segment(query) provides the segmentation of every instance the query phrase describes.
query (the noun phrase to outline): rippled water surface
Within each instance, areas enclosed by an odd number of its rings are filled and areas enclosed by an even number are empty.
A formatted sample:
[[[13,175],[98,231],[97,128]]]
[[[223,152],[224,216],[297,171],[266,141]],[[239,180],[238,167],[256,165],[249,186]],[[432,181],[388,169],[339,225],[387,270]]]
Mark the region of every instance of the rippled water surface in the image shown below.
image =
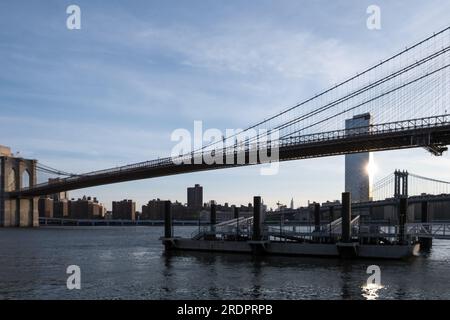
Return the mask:
[[[347,261],[336,259],[281,257],[254,258],[248,255],[199,253],[177,253],[165,254],[158,238],[164,233],[162,227],[92,227],[64,228],[50,227],[33,229],[0,229],[0,299],[7,299],[307,299],[450,299],[450,241],[434,241],[432,250],[408,261],[371,261],[367,260]],[[68,290],[66,286],[66,268],[70,265],[78,265],[81,269],[81,290]],[[366,268],[374,263],[381,268],[381,287],[366,287]],[[178,236],[189,236],[195,227],[178,227],[175,231]]]

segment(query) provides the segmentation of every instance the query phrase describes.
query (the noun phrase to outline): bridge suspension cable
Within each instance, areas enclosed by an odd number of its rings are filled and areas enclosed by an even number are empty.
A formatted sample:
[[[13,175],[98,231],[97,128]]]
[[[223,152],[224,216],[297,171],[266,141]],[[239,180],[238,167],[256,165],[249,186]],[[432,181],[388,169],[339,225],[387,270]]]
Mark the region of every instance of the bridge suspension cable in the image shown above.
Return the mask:
[[[450,194],[450,182],[448,181],[436,179],[419,175],[412,173],[408,173],[409,185],[409,195],[432,194]]]
[[[450,50],[450,46],[449,46],[439,52],[432,54],[421,60],[417,61],[410,65],[404,68],[386,76],[382,78],[342,97],[336,100],[299,117],[293,119],[275,128],[276,129],[281,129],[289,127],[291,125],[299,122],[329,109],[339,104],[357,96],[384,83],[393,79],[397,76],[409,71],[416,67],[449,51]],[[391,93],[403,87],[398,87],[393,90],[385,93],[374,98],[370,101],[367,101],[359,105],[355,106],[351,109],[345,110],[347,112],[353,109],[375,100],[383,96]],[[338,115],[339,114],[334,114],[321,122],[328,120]],[[318,122],[306,127],[308,128],[312,127],[320,123]],[[297,131],[298,132],[307,128],[303,128]],[[410,82],[405,85],[411,84]]]
[[[382,200],[388,198],[393,197],[394,193],[394,173],[392,173],[374,183],[372,190],[373,199],[376,200]]]
[[[348,114],[352,111],[357,112],[370,111],[370,109],[360,110],[363,106],[369,106],[378,101],[391,97],[386,101],[380,101],[380,106],[387,105],[384,109],[390,109],[395,112],[381,111],[376,113],[381,121],[381,115],[392,121],[395,116],[400,117],[405,113],[398,110],[413,105],[413,110],[421,109],[415,105],[432,96],[435,90],[440,90],[441,100],[450,100],[448,92],[443,88],[449,77],[441,77],[440,87],[435,85],[438,81],[433,76],[449,67],[450,37],[450,26],[427,38],[350,78],[306,100],[288,108],[266,119],[248,127],[242,133],[258,128],[265,128],[266,132],[247,138],[246,143],[254,142],[276,130],[282,130],[281,139],[292,137],[295,134],[306,134],[308,129],[316,128],[321,124],[329,124],[327,130],[330,130],[331,120]],[[239,132],[224,138],[223,141],[215,141],[191,152],[199,152],[218,144],[237,137]],[[297,110],[306,108],[305,113],[298,115],[293,114],[287,119],[282,118]],[[344,120],[335,122],[334,127],[343,127]],[[409,86],[413,86],[408,95],[402,91]],[[431,78],[428,84],[418,84],[426,78]],[[320,114],[333,109],[333,113],[323,114],[322,118],[317,118]],[[368,96],[359,100],[355,99],[364,94]],[[278,119],[280,123],[272,125],[270,123]],[[447,113],[441,109],[439,114]],[[231,141],[228,146],[233,145],[235,141]],[[405,61],[396,61],[403,57]],[[393,62],[397,64],[385,66]],[[439,99],[434,96],[433,101]],[[388,69],[383,72],[382,68]],[[378,92],[373,90],[379,88]],[[327,95],[331,95],[328,99]]]
[[[71,173],[56,169],[46,165],[39,163],[36,166],[36,170],[44,173],[57,175],[60,176],[78,176],[75,174]]]
[[[440,180],[432,178],[426,177],[419,175],[411,173],[407,173],[410,175],[408,176],[414,177],[419,179],[428,181],[433,182],[445,184],[450,185],[450,182],[448,181]]]
[[[390,94],[396,91],[412,84],[438,72],[449,67],[450,67],[450,64],[448,64],[443,67],[436,70],[430,73],[428,73],[420,77],[391,90],[387,92],[385,92],[369,100],[355,106],[353,106],[338,113],[332,115],[326,118],[316,122],[310,125],[293,132],[285,135],[280,138],[283,139],[293,135],[294,134],[299,133],[306,129],[313,127],[319,124],[327,121],[332,119],[337,116],[340,115],[344,114],[348,112],[378,99],[385,96]]]

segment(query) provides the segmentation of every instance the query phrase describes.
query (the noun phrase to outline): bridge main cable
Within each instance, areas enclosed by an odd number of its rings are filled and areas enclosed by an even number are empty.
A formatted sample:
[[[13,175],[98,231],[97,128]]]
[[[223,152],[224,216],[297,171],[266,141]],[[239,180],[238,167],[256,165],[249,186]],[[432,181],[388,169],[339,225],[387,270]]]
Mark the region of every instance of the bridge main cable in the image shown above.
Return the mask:
[[[357,96],[387,81],[389,81],[404,73],[409,71],[449,51],[450,49],[450,45],[441,50],[432,54],[401,69],[362,88],[352,92],[324,106],[318,108],[298,117],[281,124],[276,127],[269,130],[269,131],[250,138],[247,142],[251,142],[257,139],[263,135],[267,135],[275,130],[286,128],[294,124],[307,119],[330,108]],[[440,31],[393,56],[383,61],[372,67],[367,69],[361,73],[346,80],[337,85],[318,94],[271,117],[255,124],[242,131],[242,132],[246,132],[285,114],[316,99],[325,94],[371,71],[392,60],[411,50],[437,36],[449,30],[450,30],[450,26]],[[341,112],[327,118],[326,120],[318,122],[296,131],[296,133],[329,120],[344,113]],[[198,152],[217,144],[221,141],[216,141],[193,151],[190,154]],[[236,137],[239,133],[226,137],[223,141]],[[367,102],[356,106],[359,107],[369,102]],[[357,107],[346,110],[347,112],[356,108]],[[415,83],[413,81],[407,84]],[[404,88],[402,86],[396,89]],[[396,91],[397,90],[393,90],[388,93]],[[378,97],[384,96],[383,94]],[[444,68],[437,70],[439,71]],[[369,100],[374,101],[375,99]]]

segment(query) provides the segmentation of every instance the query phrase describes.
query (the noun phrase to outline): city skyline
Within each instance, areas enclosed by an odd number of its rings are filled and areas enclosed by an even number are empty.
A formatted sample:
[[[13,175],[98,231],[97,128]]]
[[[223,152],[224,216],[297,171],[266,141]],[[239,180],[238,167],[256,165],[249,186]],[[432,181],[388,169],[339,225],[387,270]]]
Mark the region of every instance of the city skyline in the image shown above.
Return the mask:
[[[135,2],[129,8],[115,4],[105,8],[94,2],[79,1],[83,16],[82,30],[70,31],[65,28],[65,3],[28,4],[25,11],[16,4],[1,4],[0,37],[4,50],[0,51],[2,73],[0,77],[2,94],[0,124],[1,143],[11,147],[27,158],[35,158],[43,163],[67,171],[79,173],[167,156],[174,145],[169,136],[177,127],[192,130],[194,120],[202,120],[208,128],[237,128],[246,126],[306,98],[367,67],[440,29],[450,5],[442,1],[440,6],[413,1],[392,3],[379,1],[383,16],[383,28],[374,32],[365,27],[367,2],[335,5],[323,2],[306,5],[288,1],[282,6],[274,6],[268,1],[261,2],[261,7],[227,4],[206,4],[195,1],[175,7],[157,3],[143,8],[143,2]],[[198,183],[205,188],[204,199],[247,205],[254,195],[261,195],[269,207],[275,208],[278,201],[287,204],[293,197],[299,206],[307,204],[307,200],[320,202],[337,199],[344,188],[344,156],[281,163],[279,175],[260,176],[258,168],[238,168],[145,180],[73,191],[71,197],[78,198],[85,194],[95,195],[107,204],[116,199],[135,199],[138,207],[153,198],[184,200],[186,188]],[[428,176],[450,180],[450,173],[444,170],[450,163],[448,152],[441,158],[432,157],[423,149],[375,153],[374,158],[378,168],[375,181],[398,169],[410,170]],[[400,21],[395,17],[400,7],[405,18]],[[199,15],[200,10],[208,10],[210,16]],[[204,27],[214,20],[213,27]]]

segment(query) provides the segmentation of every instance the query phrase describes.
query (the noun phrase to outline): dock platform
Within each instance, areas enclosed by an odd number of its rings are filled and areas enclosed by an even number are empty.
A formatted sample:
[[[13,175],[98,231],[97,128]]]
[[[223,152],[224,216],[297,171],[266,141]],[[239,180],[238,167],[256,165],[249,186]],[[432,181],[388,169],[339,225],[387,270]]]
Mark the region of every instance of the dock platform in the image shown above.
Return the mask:
[[[171,221],[170,205],[166,205],[165,234],[161,239],[167,251],[174,250],[235,253],[261,255],[312,256],[338,258],[403,259],[419,255],[420,245],[420,238],[415,234],[408,233],[405,222],[405,199],[400,199],[399,214],[401,218],[399,225],[379,225],[362,223],[359,216],[354,217],[351,213],[350,193],[343,193],[341,217],[326,224],[321,224],[320,216],[316,207],[315,220],[313,224],[284,227],[281,222],[279,226],[264,224],[264,218],[261,208],[261,197],[254,197],[254,212],[253,217],[245,218],[237,216],[231,220],[217,224],[215,220],[214,207],[212,207],[211,221],[210,225],[201,227],[188,238],[174,237]]]
[[[353,249],[353,254],[348,254],[348,250],[342,250],[341,244],[313,243],[277,242],[267,241],[259,247],[260,251],[256,254],[265,255],[304,256],[311,256],[341,258],[363,258],[386,259],[403,259],[418,255],[420,248],[420,243],[398,245],[364,245],[357,243],[351,243],[349,247]],[[250,241],[203,240],[197,240],[185,238],[161,238],[161,239],[167,250],[197,251],[212,252],[234,253],[255,254],[254,246],[254,242]]]

